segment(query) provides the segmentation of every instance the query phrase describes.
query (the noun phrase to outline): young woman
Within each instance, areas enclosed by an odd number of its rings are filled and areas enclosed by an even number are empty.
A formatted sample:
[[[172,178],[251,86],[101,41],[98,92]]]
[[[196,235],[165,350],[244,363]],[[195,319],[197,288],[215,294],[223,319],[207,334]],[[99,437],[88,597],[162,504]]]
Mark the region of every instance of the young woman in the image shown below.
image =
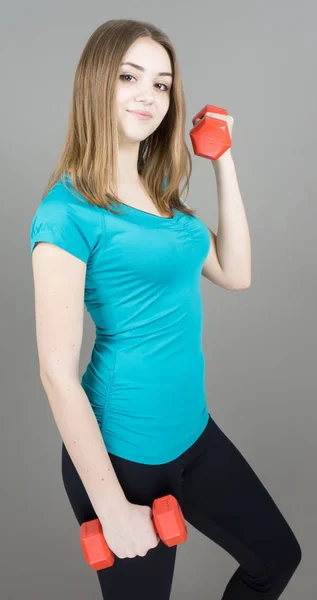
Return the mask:
[[[240,563],[224,591],[224,600],[273,600],[280,596],[301,560],[301,549],[289,525],[250,465],[209,414],[205,394],[202,330],[203,313],[200,289],[200,275],[229,290],[245,289],[249,284],[246,226],[229,155],[218,172],[220,190],[227,175],[234,199],[235,227],[241,227],[241,245],[231,254],[224,244],[180,198],[179,184],[185,176],[187,189],[192,167],[190,154],[184,140],[185,102],[178,62],[172,43],[162,31],[149,23],[130,20],[111,20],[101,25],[90,37],[79,61],[75,77],[72,106],[65,146],[33,219],[30,232],[35,291],[36,329],[41,379],[62,439],[62,475],[67,495],[79,524],[99,517],[107,543],[116,556],[114,566],[97,572],[103,597],[109,600],[168,600],[171,591],[177,546],[169,547],[159,540],[151,519],[153,500],[167,494],[176,496],[186,520],[229,553]],[[82,337],[84,304],[96,325],[96,337],[90,361],[80,381],[78,367]],[[234,272],[224,261],[236,260]],[[136,111],[148,111],[148,119]]]

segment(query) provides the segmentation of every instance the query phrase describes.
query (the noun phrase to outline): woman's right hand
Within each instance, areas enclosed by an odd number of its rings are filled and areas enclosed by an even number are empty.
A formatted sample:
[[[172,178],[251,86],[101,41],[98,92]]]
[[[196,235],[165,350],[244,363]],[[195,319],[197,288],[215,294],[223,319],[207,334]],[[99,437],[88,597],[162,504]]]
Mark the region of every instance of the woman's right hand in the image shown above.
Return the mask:
[[[160,540],[153,523],[152,518],[152,508],[146,505],[133,504],[128,501],[109,518],[109,515],[99,519],[101,523],[104,537],[109,548],[119,558],[133,558],[136,556],[145,556],[149,550],[156,547]]]

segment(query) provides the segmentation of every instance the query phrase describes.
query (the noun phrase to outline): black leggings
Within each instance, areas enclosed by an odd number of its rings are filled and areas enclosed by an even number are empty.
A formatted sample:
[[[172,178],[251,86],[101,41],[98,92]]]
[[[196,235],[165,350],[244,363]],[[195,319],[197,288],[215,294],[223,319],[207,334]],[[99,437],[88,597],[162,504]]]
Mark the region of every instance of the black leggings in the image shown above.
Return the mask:
[[[275,600],[281,595],[301,560],[301,548],[293,532],[266,489],[244,457],[209,415],[209,421],[204,431],[195,443],[181,455],[172,461],[158,465],[150,465],[130,461],[109,453],[110,458],[121,486],[129,502],[151,506],[155,498],[168,494],[174,495],[180,504],[185,520],[229,553],[240,564],[225,588],[223,600]],[[104,599],[109,600],[169,600],[171,591],[177,547],[168,547],[161,541],[143,557],[121,558],[115,557],[114,566],[96,572]],[[65,489],[79,525],[83,522],[96,518],[96,514],[75,468],[63,443],[62,452],[62,473]],[[189,534],[186,543],[191,543]]]

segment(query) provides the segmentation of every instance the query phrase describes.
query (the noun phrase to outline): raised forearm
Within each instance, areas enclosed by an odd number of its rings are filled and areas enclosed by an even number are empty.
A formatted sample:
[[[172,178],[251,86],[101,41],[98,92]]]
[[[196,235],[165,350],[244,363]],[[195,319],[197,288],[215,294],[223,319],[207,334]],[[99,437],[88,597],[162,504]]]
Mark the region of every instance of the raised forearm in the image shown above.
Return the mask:
[[[251,281],[251,242],[247,219],[245,210],[239,187],[235,166],[232,156],[231,151],[227,151],[224,155],[217,160],[212,162],[214,169],[216,178],[218,198],[218,220],[217,243],[217,253],[219,262],[223,270],[232,284],[238,287],[249,286]]]

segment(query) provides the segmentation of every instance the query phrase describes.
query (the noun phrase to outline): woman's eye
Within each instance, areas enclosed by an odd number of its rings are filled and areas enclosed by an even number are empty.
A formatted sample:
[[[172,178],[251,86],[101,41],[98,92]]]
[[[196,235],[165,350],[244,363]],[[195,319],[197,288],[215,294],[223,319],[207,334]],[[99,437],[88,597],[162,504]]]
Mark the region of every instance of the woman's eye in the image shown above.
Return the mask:
[[[167,84],[159,83],[156,85],[163,85],[165,88],[166,89],[162,91],[169,91],[169,88],[165,85]]]
[[[122,78],[129,77],[133,77],[130,75],[126,74],[122,74],[121,76],[120,74],[120,79]]]
[[[119,78],[122,79],[122,78],[131,77],[134,79],[135,79],[132,75],[128,74],[121,74]],[[155,85],[160,85],[165,87],[165,90],[160,90],[163,91],[169,91],[169,88],[165,85],[167,84],[159,83]],[[127,81],[126,79],[125,81]]]

